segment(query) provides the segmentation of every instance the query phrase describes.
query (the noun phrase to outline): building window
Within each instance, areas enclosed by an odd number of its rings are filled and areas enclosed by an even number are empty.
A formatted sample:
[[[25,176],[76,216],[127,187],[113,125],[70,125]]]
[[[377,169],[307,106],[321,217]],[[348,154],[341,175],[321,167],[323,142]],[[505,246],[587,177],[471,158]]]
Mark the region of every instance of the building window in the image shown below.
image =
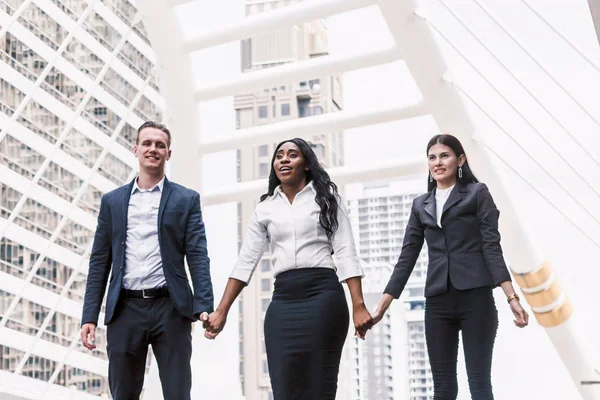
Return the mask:
[[[268,146],[266,145],[262,145],[260,146],[259,147],[259,157],[263,157],[268,156]]]
[[[264,298],[262,299],[261,300],[261,308],[263,312],[266,312],[271,300],[268,298]]]
[[[267,177],[269,173],[269,164],[267,163],[260,163],[259,166],[259,176],[262,178]]]
[[[266,272],[270,271],[270,261],[267,259],[262,259],[261,262],[261,272]]]
[[[290,104],[286,103],[282,104],[281,105],[281,116],[289,116],[290,114]]]
[[[270,290],[270,280],[268,279],[262,279],[261,282],[261,290],[264,292],[269,292]]]
[[[267,118],[267,106],[266,106],[262,105],[264,106],[259,106],[259,118]]]

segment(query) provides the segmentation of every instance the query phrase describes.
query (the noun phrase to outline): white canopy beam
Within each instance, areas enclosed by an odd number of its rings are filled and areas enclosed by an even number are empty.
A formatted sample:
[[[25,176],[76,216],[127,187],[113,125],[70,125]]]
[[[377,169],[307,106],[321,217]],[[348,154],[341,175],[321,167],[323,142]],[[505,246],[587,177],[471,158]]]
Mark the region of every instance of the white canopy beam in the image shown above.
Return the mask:
[[[206,141],[201,143],[200,150],[201,154],[212,153],[275,142],[289,138],[309,135],[326,134],[332,132],[338,132],[348,129],[364,126],[423,116],[428,114],[423,102],[405,107],[396,107],[372,111],[350,112],[344,111],[297,119],[239,130],[233,135],[213,141]]]
[[[181,5],[196,1],[197,0],[170,0],[170,5],[171,7],[175,7]]]
[[[395,179],[401,176],[413,175],[417,174],[426,172],[426,161],[424,156],[414,156],[400,159],[386,160],[366,165],[350,166],[338,167],[329,169],[328,172],[332,180],[339,186],[357,182],[363,182],[375,180]],[[202,199],[203,206],[242,201],[249,198],[257,198],[262,194],[267,192],[268,182],[266,179],[262,179],[238,183],[209,190],[205,190]]]
[[[376,4],[377,0],[307,0],[268,12],[261,13],[246,17],[236,24],[212,30],[190,40],[185,46],[187,51],[191,52],[233,41],[247,38],[315,20],[333,15]]]
[[[348,71],[360,69],[388,63],[399,60],[401,57],[396,46],[383,49],[379,49],[363,54],[335,55],[324,56],[298,62],[290,63],[275,67],[242,74],[236,78],[214,84],[199,87],[195,97],[197,101],[204,101],[226,96],[250,93],[269,87],[273,87],[314,78],[314,77],[335,75]]]

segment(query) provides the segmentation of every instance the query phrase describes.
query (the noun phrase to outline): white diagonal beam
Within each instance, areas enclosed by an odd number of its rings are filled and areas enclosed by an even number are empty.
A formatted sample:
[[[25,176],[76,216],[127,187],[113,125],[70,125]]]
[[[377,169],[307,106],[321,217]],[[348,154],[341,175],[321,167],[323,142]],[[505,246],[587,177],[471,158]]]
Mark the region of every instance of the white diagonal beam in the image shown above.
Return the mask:
[[[303,61],[285,64],[280,66],[242,74],[234,79],[199,87],[195,97],[197,101],[204,101],[225,96],[243,94],[261,90],[267,87],[272,87],[310,79],[320,76],[331,76],[345,72],[384,64],[399,60],[401,56],[396,46],[392,46],[387,48],[374,50],[364,54],[332,55],[319,57]]]
[[[236,40],[243,39],[316,20],[333,15],[376,4],[377,0],[307,0],[268,12],[261,13],[246,17],[236,24],[209,31],[188,41],[185,46],[186,50],[191,52]]]
[[[294,137],[313,136],[319,134],[325,134],[370,125],[423,116],[428,114],[426,107],[421,102],[416,104],[404,107],[395,107],[372,111],[366,111],[354,112],[344,111],[297,119],[239,130],[235,134],[212,141],[202,142],[200,148],[201,154],[211,153],[270,143]]]
[[[365,165],[349,166],[339,167],[328,169],[331,179],[339,186],[357,182],[392,179],[402,176],[413,175],[421,173],[426,177],[426,161],[424,156],[413,156],[400,159],[385,160]],[[243,182],[210,190],[206,190],[202,198],[203,206],[242,201],[249,198],[257,198],[262,194],[267,192],[268,182],[266,179],[255,180]]]
[[[193,2],[196,0],[170,0],[170,5],[171,7],[175,7],[181,5]]]

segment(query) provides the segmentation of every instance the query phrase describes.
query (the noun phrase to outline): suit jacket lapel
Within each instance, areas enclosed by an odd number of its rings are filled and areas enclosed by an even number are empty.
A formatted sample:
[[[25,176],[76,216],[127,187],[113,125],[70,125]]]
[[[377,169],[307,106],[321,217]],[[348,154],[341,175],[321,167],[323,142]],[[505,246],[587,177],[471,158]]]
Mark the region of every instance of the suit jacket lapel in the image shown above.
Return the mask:
[[[437,221],[436,215],[436,211],[435,190],[431,190],[429,197],[425,200],[425,212],[431,216],[434,220],[435,221]]]
[[[157,227],[159,243],[161,243],[161,229],[163,216],[165,207],[172,190],[169,180],[165,177],[163,188],[160,201],[158,217],[157,222],[158,226]]]
[[[443,208],[442,215],[443,216],[447,211],[449,209],[455,205],[462,200],[462,196],[461,193],[464,189],[462,184],[458,182],[457,183],[451,192]]]
[[[122,228],[121,226],[122,230],[126,235],[127,229],[128,211],[128,207],[135,180],[138,179],[136,178],[123,188],[123,196],[122,213],[123,217],[121,220]]]

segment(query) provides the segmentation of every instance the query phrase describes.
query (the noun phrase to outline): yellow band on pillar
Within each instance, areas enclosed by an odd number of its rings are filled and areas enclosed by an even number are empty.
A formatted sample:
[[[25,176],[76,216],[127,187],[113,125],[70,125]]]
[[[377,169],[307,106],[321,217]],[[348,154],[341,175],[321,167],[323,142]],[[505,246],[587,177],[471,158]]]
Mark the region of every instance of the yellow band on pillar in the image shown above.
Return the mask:
[[[537,312],[533,309],[537,322],[544,327],[549,328],[557,326],[566,321],[570,316],[572,312],[572,305],[569,299],[565,295],[563,303],[554,305],[563,293],[562,288],[557,277],[554,276],[552,283],[544,289],[538,289],[548,283],[553,271],[549,263],[545,261],[542,266],[532,272],[523,274],[513,272],[514,279],[522,289],[527,303],[533,308],[541,308],[553,305],[552,309],[546,312]],[[531,289],[536,291],[531,293]]]
[[[548,312],[540,313],[534,313],[538,323],[544,327],[549,328],[555,327],[561,324],[567,320],[570,316],[573,310],[572,305],[569,299],[565,297],[565,301],[558,307]]]
[[[558,279],[554,279],[553,283],[547,288],[542,290],[535,293],[528,293],[524,292],[525,297],[529,305],[533,307],[542,307],[553,303],[559,298],[563,291]]]
[[[552,269],[546,260],[541,267],[534,271],[529,273],[524,274],[512,273],[515,279],[520,287],[529,288],[536,287],[541,285],[549,279],[552,273]]]

